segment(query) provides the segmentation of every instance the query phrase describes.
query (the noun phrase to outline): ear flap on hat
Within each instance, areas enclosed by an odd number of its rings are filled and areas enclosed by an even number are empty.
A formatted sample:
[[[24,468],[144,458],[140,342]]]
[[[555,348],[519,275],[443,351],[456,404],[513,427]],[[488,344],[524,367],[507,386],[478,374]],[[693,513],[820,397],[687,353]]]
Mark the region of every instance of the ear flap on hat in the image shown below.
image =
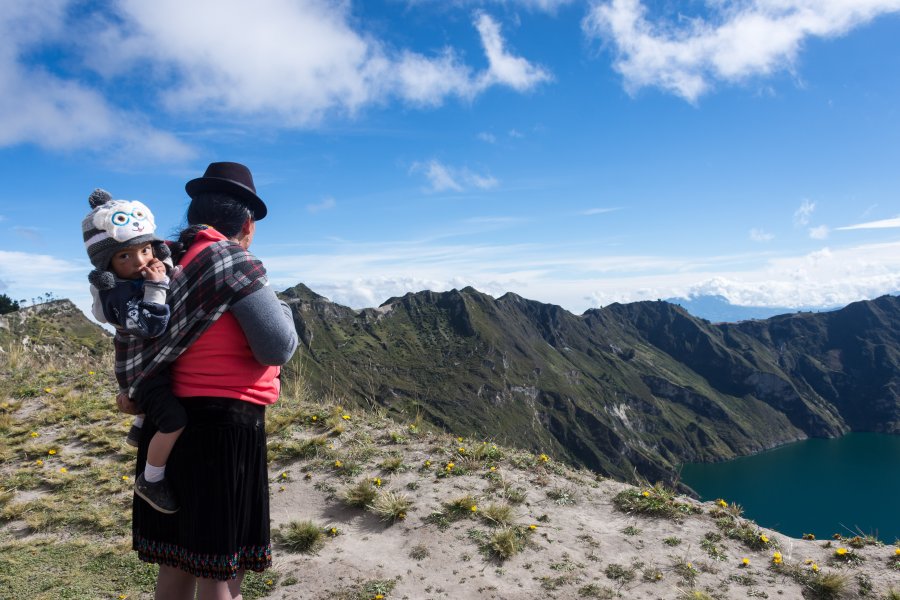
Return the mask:
[[[164,240],[160,240],[152,242],[153,252],[155,257],[161,261],[171,257],[172,253],[169,246]]]
[[[107,290],[115,287],[115,278],[112,272],[107,270],[95,269],[89,273],[88,278],[89,282],[98,290]]]

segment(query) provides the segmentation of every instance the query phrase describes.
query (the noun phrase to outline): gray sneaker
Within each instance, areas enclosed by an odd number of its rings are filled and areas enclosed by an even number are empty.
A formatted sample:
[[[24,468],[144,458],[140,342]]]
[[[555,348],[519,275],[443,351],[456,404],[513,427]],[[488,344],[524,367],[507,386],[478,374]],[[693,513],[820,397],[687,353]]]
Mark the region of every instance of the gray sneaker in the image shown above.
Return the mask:
[[[126,439],[126,443],[131,446],[137,448],[140,442],[142,430],[142,428],[135,425],[132,425],[127,435]]]
[[[163,479],[157,482],[147,482],[143,473],[136,480],[134,488],[135,494],[147,502],[151,507],[160,512],[167,514],[171,514],[177,512],[179,507],[167,479]]]

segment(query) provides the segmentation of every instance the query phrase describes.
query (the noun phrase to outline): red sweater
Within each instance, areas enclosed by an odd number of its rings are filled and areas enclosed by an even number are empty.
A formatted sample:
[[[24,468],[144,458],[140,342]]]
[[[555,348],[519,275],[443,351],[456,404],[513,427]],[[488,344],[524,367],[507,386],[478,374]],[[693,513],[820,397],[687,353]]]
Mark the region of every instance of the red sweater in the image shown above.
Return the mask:
[[[177,397],[208,396],[239,399],[256,404],[266,405],[273,404],[278,399],[280,388],[280,367],[262,365],[255,358],[237,319],[230,312],[226,312],[211,326],[171,365],[171,389]],[[183,266],[189,264],[203,248],[215,242],[225,240],[224,236],[213,228],[198,232],[196,239],[180,262]]]

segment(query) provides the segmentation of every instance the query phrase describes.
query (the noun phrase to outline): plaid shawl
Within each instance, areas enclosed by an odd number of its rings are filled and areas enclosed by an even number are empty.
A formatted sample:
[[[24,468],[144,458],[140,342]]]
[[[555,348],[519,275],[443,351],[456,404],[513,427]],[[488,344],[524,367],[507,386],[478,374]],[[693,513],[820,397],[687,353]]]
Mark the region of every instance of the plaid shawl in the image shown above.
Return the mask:
[[[115,371],[120,388],[128,390],[129,396],[134,396],[141,383],[175,360],[233,304],[267,285],[266,272],[261,262],[236,243],[226,240],[212,243],[197,254],[195,258],[176,275],[170,285],[169,301],[171,313],[168,329],[159,337],[150,339],[117,333],[115,337]]]

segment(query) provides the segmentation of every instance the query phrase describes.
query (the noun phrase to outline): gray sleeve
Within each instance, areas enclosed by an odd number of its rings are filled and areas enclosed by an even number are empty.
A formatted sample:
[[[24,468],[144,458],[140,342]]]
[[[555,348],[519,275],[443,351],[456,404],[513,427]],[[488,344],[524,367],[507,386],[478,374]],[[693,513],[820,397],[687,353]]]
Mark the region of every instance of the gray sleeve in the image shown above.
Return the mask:
[[[255,358],[263,365],[283,365],[293,356],[298,344],[298,338],[290,309],[287,304],[277,298],[271,287],[268,285],[233,304],[230,310],[239,323],[247,339]]]

